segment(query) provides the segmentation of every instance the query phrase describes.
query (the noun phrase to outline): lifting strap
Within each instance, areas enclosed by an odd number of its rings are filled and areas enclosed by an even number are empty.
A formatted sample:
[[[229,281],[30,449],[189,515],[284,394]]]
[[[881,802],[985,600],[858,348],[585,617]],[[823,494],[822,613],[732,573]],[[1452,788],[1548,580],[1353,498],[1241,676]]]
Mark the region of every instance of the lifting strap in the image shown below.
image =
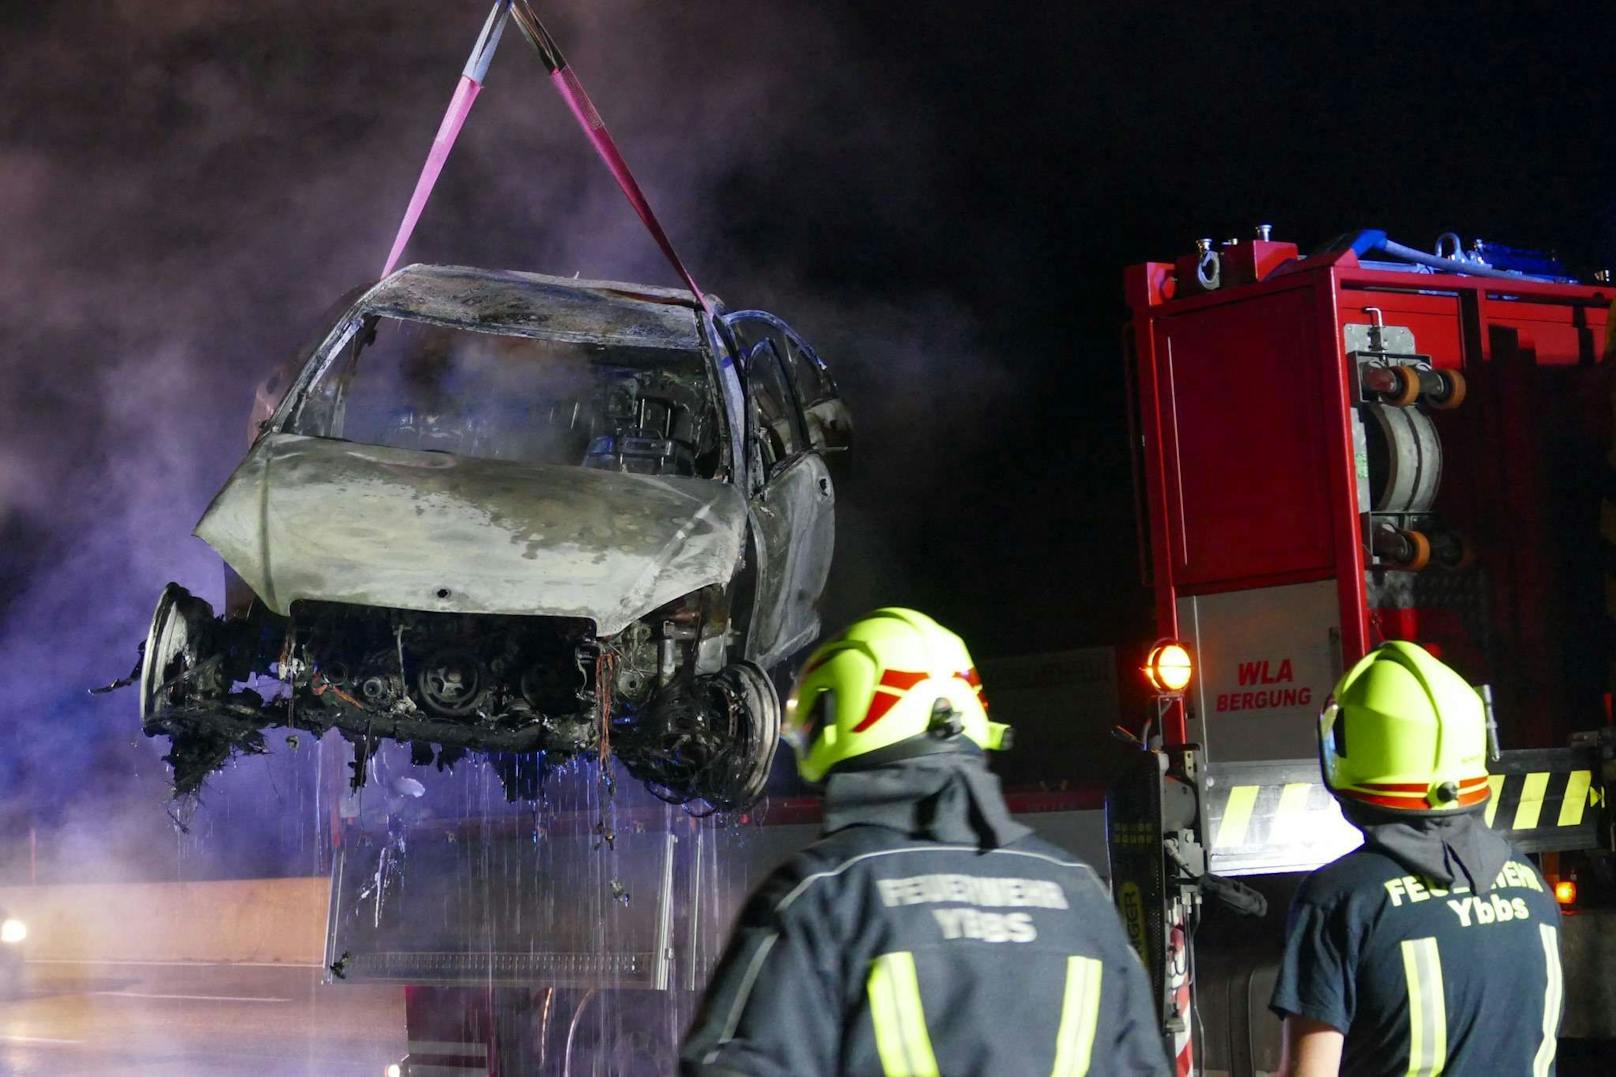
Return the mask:
[[[513,17],[544,63],[552,82],[656,244],[700,304],[710,315],[712,307],[677,253],[607,129],[600,114],[551,35],[541,23],[529,0],[497,0],[486,20],[438,130],[381,274],[384,278],[395,269],[483,83],[508,17]]]
[[[678,255],[617,147],[597,109],[552,37],[541,23],[529,0],[514,0],[513,13],[518,25],[539,54],[555,86],[599,156],[610,172],[641,221],[668,261],[704,309],[711,313],[709,302]]]
[[[481,88],[510,12],[511,0],[496,0],[470,55],[432,144],[381,273],[383,279],[395,269],[410,238],[462,127]]]

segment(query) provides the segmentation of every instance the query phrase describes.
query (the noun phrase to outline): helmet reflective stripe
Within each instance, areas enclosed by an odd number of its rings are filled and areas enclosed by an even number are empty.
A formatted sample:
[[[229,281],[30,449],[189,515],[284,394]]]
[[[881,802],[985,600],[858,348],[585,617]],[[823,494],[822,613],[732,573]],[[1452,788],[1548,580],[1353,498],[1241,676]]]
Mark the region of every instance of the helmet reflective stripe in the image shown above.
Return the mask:
[[[856,733],[863,732],[888,713],[907,691],[926,679],[929,675],[922,671],[889,670],[884,671],[864,717],[852,730]]]
[[[1362,783],[1356,788],[1336,790],[1338,795],[1383,808],[1425,810],[1433,807],[1428,802],[1430,787],[1424,784]],[[1491,792],[1487,777],[1459,781],[1453,808],[1468,808],[1484,803]]]
[[[958,673],[954,675],[962,679],[975,690],[978,699],[985,711],[989,710],[990,706],[979,675],[976,669],[973,667],[963,672]]]
[[[1394,640],[1365,655],[1340,681],[1319,716],[1320,760],[1326,784],[1340,797],[1396,812],[1431,815],[1476,808],[1490,797],[1485,764],[1485,716],[1480,697],[1462,677],[1415,644]]]
[[[884,671],[866,715],[854,728],[852,732],[863,732],[891,710],[904,694],[931,676],[923,671],[888,670]],[[984,711],[989,708],[977,671],[973,668],[966,671],[957,672],[952,675],[971,686]]]
[[[925,615],[912,610],[891,608],[877,611],[857,621],[815,651],[798,676],[786,708],[784,734],[797,752],[799,771],[807,781],[818,782],[837,764],[926,734],[933,726],[933,712],[940,702],[959,719],[959,732],[982,748],[997,749],[1003,741],[1004,726],[988,721],[984,691],[973,661],[960,638]],[[812,720],[817,708],[823,712],[823,721]]]

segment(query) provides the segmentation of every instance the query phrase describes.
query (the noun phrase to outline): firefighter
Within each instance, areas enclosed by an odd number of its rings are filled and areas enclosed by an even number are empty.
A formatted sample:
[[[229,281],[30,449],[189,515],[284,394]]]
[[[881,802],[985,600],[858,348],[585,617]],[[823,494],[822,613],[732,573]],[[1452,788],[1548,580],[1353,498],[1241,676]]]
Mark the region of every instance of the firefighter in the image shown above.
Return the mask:
[[[1364,839],[1362,847],[1314,872],[1303,884],[1290,910],[1283,957],[1270,1006],[1284,1021],[1283,1073],[1308,1076],[1324,1074],[1552,1073],[1561,1008],[1558,907],[1537,869],[1486,825],[1480,813],[1488,797],[1485,711],[1479,695],[1465,680],[1416,644],[1390,641],[1372,652],[1341,678],[1319,721],[1323,779]]]
[[[962,640],[923,614],[886,608],[861,619],[812,653],[787,702],[784,732],[805,781],[825,784],[823,836],[772,873],[746,904],[682,1051],[682,1073],[810,1076],[818,1074],[1168,1074],[1146,975],[1123,933],[1104,887],[1087,863],[1037,838],[1011,817],[983,752],[1003,747],[1008,729],[988,719],[978,677]]]

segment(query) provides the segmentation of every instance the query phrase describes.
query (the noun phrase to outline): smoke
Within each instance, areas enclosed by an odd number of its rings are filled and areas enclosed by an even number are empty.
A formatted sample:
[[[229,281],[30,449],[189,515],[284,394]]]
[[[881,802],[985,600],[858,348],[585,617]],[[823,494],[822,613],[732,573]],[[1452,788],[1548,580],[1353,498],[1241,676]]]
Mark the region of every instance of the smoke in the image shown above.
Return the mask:
[[[376,272],[486,5],[363,0],[333,6],[274,0],[246,6],[122,0],[29,14],[0,73],[0,326],[0,693],[11,719],[0,763],[0,821],[45,830],[44,845],[81,856],[86,873],[244,870],[230,846],[263,845],[262,869],[302,857],[308,841],[274,818],[292,809],[275,790],[303,782],[298,759],[249,760],[215,780],[198,819],[214,837],[188,857],[167,826],[162,745],[139,737],[133,691],[91,700],[84,689],[128,672],[162,583],[173,578],[218,605],[222,589],[218,559],[188,531],[241,455],[252,386],[316,330],[328,304]],[[878,290],[848,284],[880,277],[880,253],[917,221],[927,194],[907,163],[943,155],[944,129],[891,94],[871,107],[881,59],[851,48],[849,29],[819,5],[577,3],[548,5],[545,13],[697,278],[733,306],[764,306],[790,319],[829,359],[856,414],[859,481],[839,508],[839,564],[826,620],[838,620],[872,604],[914,600],[926,533],[969,517],[946,506],[952,480],[984,438],[978,415],[1006,405],[1010,382],[982,342],[971,314],[946,285],[887,280]],[[667,269],[513,27],[405,259],[668,283]],[[860,242],[813,242],[821,231]]]

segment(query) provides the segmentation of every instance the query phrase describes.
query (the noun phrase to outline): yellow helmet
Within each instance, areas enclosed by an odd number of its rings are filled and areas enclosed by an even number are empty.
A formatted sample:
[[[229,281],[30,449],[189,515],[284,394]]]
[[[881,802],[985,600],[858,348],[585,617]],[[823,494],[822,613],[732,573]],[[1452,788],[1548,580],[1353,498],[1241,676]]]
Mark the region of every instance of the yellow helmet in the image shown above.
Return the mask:
[[[1325,783],[1338,797],[1405,815],[1440,815],[1476,808],[1488,799],[1485,710],[1479,694],[1461,676],[1414,643],[1394,641],[1383,644],[1360,660],[1337,684],[1319,719],[1320,753]]]
[[[909,609],[885,608],[865,616],[816,649],[799,674],[786,704],[783,736],[796,752],[799,773],[807,782],[820,782],[834,766],[930,734],[943,738],[932,742],[940,746],[951,734],[961,734],[982,748],[996,750],[1005,746],[1007,727],[989,720],[981,683],[963,640],[925,615]],[[925,740],[907,747],[923,753],[930,745]],[[912,754],[907,749],[895,751],[894,757]]]

